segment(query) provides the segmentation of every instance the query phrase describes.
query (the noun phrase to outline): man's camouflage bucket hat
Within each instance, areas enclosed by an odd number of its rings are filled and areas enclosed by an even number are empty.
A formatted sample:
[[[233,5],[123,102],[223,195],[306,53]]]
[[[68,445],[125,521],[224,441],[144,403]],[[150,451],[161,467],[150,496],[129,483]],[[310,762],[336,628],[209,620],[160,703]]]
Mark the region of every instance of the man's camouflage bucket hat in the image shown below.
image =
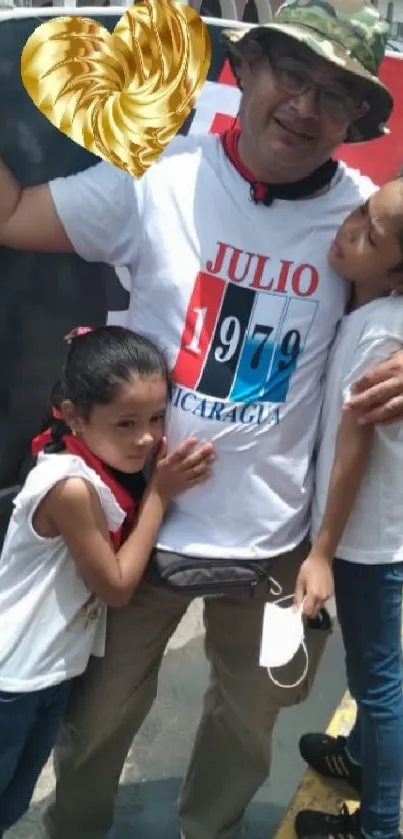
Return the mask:
[[[228,31],[223,35],[233,73],[239,84],[239,71],[244,47],[249,40],[256,40],[266,42],[271,33],[281,33],[304,44],[319,56],[359,78],[364,82],[364,95],[371,109],[353,124],[346,142],[361,142],[377,138],[387,133],[386,123],[393,109],[392,95],[378,77],[380,66],[384,57],[388,35],[388,24],[380,16],[376,8],[361,0],[290,0],[281,6],[270,22],[253,28]]]

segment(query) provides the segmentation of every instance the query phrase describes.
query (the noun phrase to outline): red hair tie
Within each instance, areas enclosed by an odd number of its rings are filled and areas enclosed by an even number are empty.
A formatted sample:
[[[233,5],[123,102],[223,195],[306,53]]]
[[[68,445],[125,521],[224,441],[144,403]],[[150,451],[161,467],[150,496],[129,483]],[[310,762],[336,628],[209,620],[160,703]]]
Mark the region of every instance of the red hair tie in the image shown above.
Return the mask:
[[[35,437],[31,443],[31,452],[33,456],[38,456],[44,449],[46,445],[52,442],[52,438],[51,429],[49,428]]]
[[[64,337],[64,341],[69,344],[77,337],[81,336],[93,331],[93,328],[88,326],[78,326],[72,330]]]
[[[51,430],[52,429],[48,428],[32,439],[31,445],[31,451],[33,456],[36,456],[43,451],[46,445],[52,442],[52,435]],[[63,416],[60,410],[52,406],[52,416],[54,419],[63,421]]]

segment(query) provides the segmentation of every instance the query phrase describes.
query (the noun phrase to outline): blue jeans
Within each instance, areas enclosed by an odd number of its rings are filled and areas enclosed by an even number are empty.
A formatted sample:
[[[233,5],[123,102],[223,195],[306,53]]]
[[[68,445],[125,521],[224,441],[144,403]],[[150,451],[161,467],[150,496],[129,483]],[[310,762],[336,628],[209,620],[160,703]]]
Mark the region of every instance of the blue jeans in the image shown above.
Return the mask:
[[[56,740],[60,724],[66,711],[71,689],[72,680],[68,680],[58,685],[37,691],[26,693],[11,693],[0,691],[0,834],[18,821],[28,808],[39,776],[51,752]]]
[[[347,740],[347,749],[351,759],[361,766],[362,774],[361,824],[364,835],[373,839],[397,839],[399,834],[400,798],[403,779],[403,676],[401,630],[402,626],[402,604],[403,564],[361,565],[337,559],[334,564],[334,570],[337,610],[345,647],[348,687],[357,704],[357,720]]]

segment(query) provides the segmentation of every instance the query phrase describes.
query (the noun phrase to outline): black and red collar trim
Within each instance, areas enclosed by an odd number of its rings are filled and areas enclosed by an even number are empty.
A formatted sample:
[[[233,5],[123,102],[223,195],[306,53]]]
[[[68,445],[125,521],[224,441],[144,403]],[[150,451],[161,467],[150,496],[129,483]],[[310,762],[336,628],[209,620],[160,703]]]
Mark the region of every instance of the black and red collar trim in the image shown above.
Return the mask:
[[[338,162],[330,159],[304,179],[292,183],[269,184],[257,181],[252,173],[244,164],[239,155],[239,148],[240,128],[232,128],[223,133],[221,137],[222,146],[227,157],[244,180],[250,184],[251,199],[254,203],[270,206],[275,199],[286,200],[297,200],[311,196],[328,185],[336,173],[338,166]]]

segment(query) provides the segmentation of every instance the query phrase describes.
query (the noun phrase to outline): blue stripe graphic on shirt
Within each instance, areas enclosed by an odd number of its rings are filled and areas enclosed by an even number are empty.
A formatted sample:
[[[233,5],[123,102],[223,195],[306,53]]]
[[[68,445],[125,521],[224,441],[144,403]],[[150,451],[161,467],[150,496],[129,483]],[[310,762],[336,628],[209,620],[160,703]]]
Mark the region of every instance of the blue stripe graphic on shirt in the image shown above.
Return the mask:
[[[229,284],[223,297],[215,328],[197,386],[199,393],[239,403],[264,402],[281,404],[286,401],[291,379],[305,346],[318,306],[316,301],[257,291],[245,287]]]

